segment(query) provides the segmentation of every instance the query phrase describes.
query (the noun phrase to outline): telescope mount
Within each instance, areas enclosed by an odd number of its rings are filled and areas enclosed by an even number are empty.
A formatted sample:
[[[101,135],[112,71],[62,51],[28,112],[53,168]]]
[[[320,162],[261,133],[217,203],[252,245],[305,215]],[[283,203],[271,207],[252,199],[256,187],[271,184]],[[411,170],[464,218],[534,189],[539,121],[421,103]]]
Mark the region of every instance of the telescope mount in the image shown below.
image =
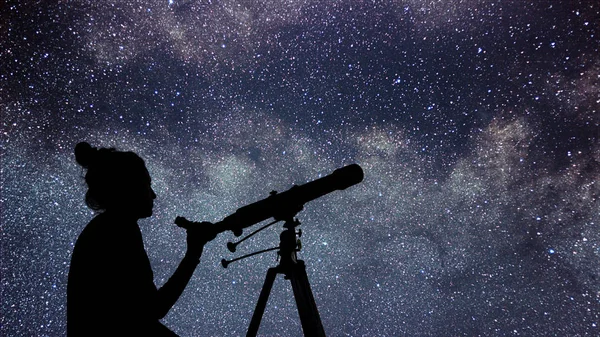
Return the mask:
[[[305,337],[326,337],[325,333],[309,282],[304,261],[297,258],[297,253],[300,249],[300,241],[297,237],[302,235],[301,229],[296,233],[296,227],[301,223],[289,216],[285,221],[284,226],[284,230],[280,235],[280,243],[278,247],[263,250],[234,259],[230,261],[222,260],[223,267],[234,261],[265,252],[278,249],[279,263],[276,267],[269,268],[262,288],[247,332],[246,337],[254,337],[257,335],[259,328],[275,279],[278,274],[282,274],[286,280],[290,280],[299,314],[303,332]],[[248,237],[265,228],[281,220],[277,220],[250,234]],[[235,244],[228,243],[228,246],[231,251],[235,251]]]

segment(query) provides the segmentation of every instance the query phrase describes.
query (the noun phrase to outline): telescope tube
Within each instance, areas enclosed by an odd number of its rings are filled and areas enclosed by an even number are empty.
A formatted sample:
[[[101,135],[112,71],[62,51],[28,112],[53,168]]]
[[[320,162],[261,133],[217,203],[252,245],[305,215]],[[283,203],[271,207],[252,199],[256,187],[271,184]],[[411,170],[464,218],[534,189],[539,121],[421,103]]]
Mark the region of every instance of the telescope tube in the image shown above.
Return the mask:
[[[241,235],[242,229],[248,227],[272,217],[279,221],[293,216],[303,209],[304,204],[336,190],[342,190],[359,183],[363,180],[364,176],[362,168],[357,164],[352,164],[338,169],[326,176],[301,185],[295,185],[283,193],[272,192],[270,196],[264,199],[240,208],[234,213],[228,216],[221,221],[213,225],[218,228],[222,228],[223,231],[230,230],[237,236]],[[175,223],[182,227],[187,227],[186,222],[190,222],[182,218],[178,217]]]

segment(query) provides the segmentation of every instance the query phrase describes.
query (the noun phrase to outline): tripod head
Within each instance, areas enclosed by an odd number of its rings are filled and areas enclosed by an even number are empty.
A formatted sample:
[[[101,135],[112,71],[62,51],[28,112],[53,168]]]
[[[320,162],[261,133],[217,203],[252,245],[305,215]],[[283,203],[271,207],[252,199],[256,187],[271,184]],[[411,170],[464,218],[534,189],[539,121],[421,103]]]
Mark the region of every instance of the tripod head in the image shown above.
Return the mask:
[[[301,238],[302,232],[301,230],[295,231],[295,229],[300,223],[296,218],[295,220],[287,220],[283,226],[285,229],[280,236],[280,242],[279,246],[265,249],[238,257],[231,260],[222,259],[221,264],[225,269],[231,263],[256,255],[275,250],[279,250],[278,255],[284,259],[291,256],[292,256],[295,261],[297,251],[301,249],[301,241],[295,237],[297,236]],[[236,246],[250,237],[262,230],[280,221],[281,220],[277,220],[264,226],[235,243],[229,241],[227,244],[228,249],[232,252],[236,252]]]

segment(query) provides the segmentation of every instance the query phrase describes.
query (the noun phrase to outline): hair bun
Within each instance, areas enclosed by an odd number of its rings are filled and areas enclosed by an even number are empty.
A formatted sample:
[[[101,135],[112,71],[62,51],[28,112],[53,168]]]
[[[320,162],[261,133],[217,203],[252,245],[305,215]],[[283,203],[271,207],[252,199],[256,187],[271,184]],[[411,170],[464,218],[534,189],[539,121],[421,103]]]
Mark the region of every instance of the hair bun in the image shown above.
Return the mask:
[[[92,147],[89,143],[85,142],[81,142],[76,145],[75,150],[75,156],[76,160],[82,167],[87,168],[94,160],[97,154],[98,149]]]

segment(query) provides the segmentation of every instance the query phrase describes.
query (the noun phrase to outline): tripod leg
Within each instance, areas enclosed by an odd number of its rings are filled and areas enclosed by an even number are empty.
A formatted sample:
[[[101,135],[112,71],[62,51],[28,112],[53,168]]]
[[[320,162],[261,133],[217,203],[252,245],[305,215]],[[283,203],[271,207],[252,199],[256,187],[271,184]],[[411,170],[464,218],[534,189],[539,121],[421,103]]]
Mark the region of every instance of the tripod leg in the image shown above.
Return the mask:
[[[302,260],[298,260],[296,265],[292,267],[290,274],[290,279],[299,313],[302,327],[305,336],[316,337],[325,337],[325,333],[310,286],[306,272],[306,268],[304,263]]]
[[[274,281],[278,272],[278,268],[269,268],[257,303],[247,332],[246,337],[255,337],[257,334],[264,312]]]

